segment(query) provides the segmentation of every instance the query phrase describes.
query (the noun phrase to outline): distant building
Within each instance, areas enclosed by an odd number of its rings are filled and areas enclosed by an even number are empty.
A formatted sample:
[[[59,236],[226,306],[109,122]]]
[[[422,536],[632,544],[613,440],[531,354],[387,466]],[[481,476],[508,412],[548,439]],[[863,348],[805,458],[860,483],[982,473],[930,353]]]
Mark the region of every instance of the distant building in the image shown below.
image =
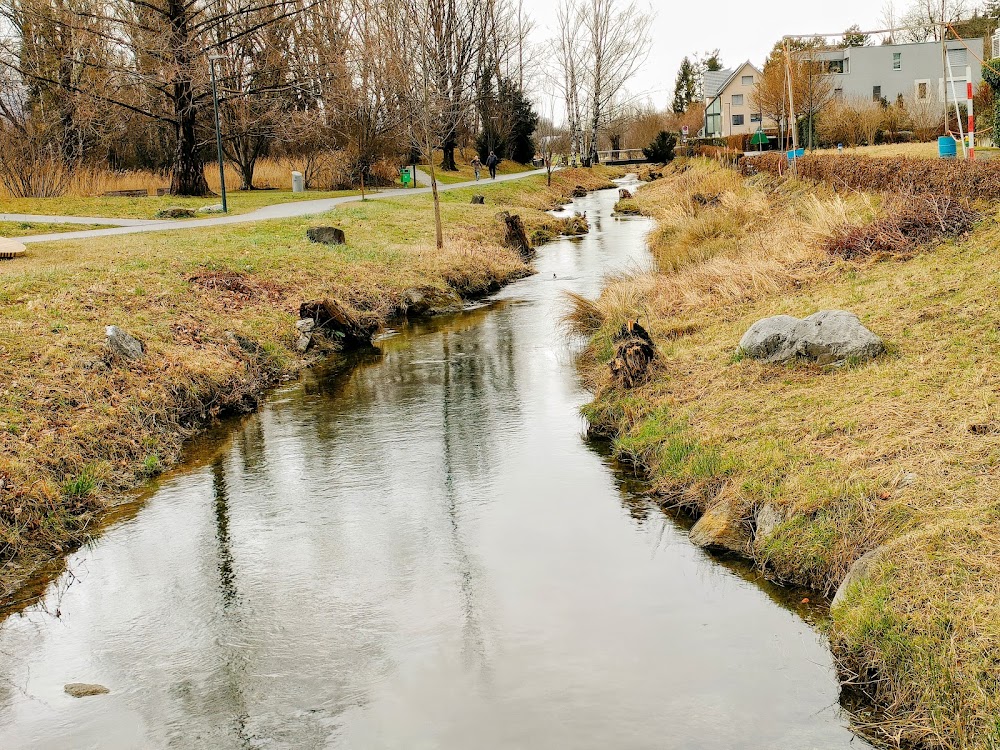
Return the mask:
[[[707,137],[724,137],[732,135],[752,134],[760,127],[767,129],[778,127],[769,118],[765,118],[750,104],[755,85],[759,82],[762,72],[748,61],[742,65],[732,69],[705,73],[703,83],[705,98],[705,120],[703,135]]]
[[[981,38],[965,40],[950,40],[945,42],[950,76],[943,66],[941,42],[931,42],[855,47],[815,52],[815,59],[825,61],[826,67],[833,79],[835,97],[844,99],[861,98],[895,103],[899,97],[907,99],[965,102],[967,67],[971,67],[972,81],[976,85],[981,79],[981,62],[985,41]]]

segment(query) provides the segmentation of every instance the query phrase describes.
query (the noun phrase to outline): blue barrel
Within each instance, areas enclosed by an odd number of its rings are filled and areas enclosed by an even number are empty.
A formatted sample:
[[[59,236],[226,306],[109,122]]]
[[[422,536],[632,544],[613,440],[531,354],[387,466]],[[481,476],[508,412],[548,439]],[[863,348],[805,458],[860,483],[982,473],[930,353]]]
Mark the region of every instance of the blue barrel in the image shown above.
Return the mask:
[[[942,136],[938,138],[938,148],[940,158],[949,159],[956,158],[956,141],[950,136]]]

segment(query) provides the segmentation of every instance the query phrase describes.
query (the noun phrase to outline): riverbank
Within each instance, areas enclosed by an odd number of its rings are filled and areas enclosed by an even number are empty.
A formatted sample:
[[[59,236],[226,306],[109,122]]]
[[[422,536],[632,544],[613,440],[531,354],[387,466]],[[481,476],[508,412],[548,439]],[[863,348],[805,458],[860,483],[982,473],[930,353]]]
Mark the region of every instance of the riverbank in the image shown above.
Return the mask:
[[[334,299],[367,324],[379,326],[413,310],[413,289],[447,309],[531,272],[516,252],[501,246],[500,209],[521,214],[529,234],[554,226],[545,210],[564,202],[577,184],[592,189],[606,185],[615,172],[602,169],[558,171],[549,189],[542,176],[442,194],[446,250],[434,250],[431,198],[422,196],[343,205],[330,215],[228,227],[224,231],[195,229],[33,245],[27,257],[0,265],[3,306],[0,316],[0,455],[0,601],[6,601],[35,568],[84,542],[104,511],[126,492],[175,462],[185,441],[222,413],[252,410],[269,387],[322,355],[300,356],[295,350],[299,304],[309,300]],[[141,361],[127,364],[107,356],[103,337],[107,325],[117,325],[143,342],[146,353]],[[306,228],[330,223],[346,231],[347,245],[333,247],[307,241]],[[486,205],[469,205],[475,192],[486,195]]]
[[[711,544],[747,556],[772,577],[831,596],[862,554],[878,551],[831,612],[830,639],[843,683],[863,698],[856,726],[883,744],[902,747],[991,748],[1000,742],[997,608],[1000,604],[1000,486],[996,470],[1000,449],[1000,320],[995,291],[1000,278],[994,256],[1000,233],[991,208],[968,236],[877,259],[848,261],[827,252],[828,242],[845,223],[863,227],[889,210],[880,196],[835,192],[831,187],[761,176],[747,180],[705,161],[670,168],[665,178],[638,190],[636,203],[659,223],[650,240],[659,271],[618,279],[594,305],[578,299],[568,316],[571,325],[592,338],[581,367],[597,398],[584,411],[595,429],[613,436],[616,453],[648,474],[662,503],[686,508],[701,519]],[[851,311],[886,342],[889,352],[871,363],[833,367],[763,364],[739,357],[736,344],[754,321],[781,313],[800,317],[832,307]],[[659,346],[650,380],[629,391],[612,387],[607,365],[613,355],[612,337],[626,320],[638,316]]]

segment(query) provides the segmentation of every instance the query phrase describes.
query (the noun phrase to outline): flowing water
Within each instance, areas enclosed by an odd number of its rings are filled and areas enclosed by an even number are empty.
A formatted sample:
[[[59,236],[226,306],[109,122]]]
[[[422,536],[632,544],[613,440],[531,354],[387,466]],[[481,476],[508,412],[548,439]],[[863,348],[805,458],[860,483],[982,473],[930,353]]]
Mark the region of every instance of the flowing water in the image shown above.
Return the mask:
[[[275,393],[260,412],[199,441],[186,465],[162,478],[92,545],[71,556],[67,572],[31,607],[0,624],[0,748],[234,748],[471,749],[856,748],[864,745],[847,730],[825,640],[770,590],[690,545],[684,528],[640,496],[599,448],[586,443],[579,407],[589,399],[574,373],[572,353],[557,323],[566,289],[596,296],[606,274],[646,265],[646,219],[613,220],[615,191],[601,191],[575,203],[593,222],[589,237],[552,243],[539,253],[537,272],[473,311],[407,327],[379,341],[380,353],[363,356],[352,368],[313,373]],[[101,682],[110,694],[75,699],[62,692],[66,682]]]

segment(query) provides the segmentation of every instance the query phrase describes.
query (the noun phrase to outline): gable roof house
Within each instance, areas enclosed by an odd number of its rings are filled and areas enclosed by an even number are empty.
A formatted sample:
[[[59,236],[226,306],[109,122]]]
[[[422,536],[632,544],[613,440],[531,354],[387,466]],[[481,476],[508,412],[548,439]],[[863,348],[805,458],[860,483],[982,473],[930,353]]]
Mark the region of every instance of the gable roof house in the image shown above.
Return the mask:
[[[723,137],[734,135],[753,134],[760,126],[766,129],[778,127],[768,118],[763,118],[760,112],[755,110],[750,101],[755,85],[759,82],[762,72],[748,61],[735,68],[712,72],[706,72],[703,81],[706,108],[705,113],[704,136],[709,137]]]

